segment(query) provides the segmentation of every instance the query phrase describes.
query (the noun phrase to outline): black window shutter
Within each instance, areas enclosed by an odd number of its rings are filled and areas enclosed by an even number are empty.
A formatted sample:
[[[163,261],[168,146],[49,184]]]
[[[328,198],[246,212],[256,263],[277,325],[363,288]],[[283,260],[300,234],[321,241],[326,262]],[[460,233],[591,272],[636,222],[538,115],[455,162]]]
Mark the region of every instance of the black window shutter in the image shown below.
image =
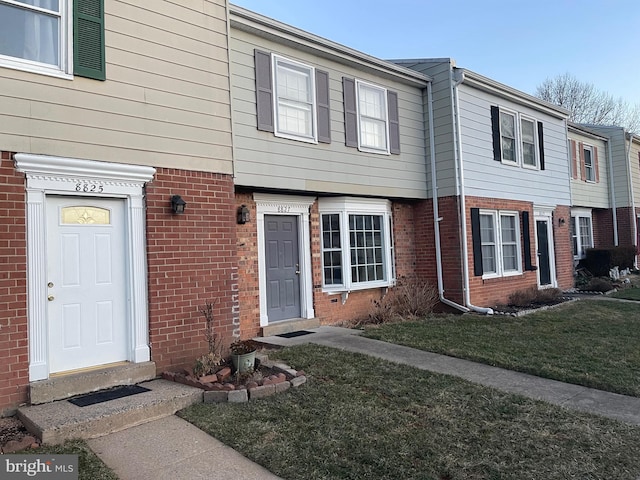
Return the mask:
[[[482,248],[481,243],[480,214],[480,210],[477,208],[471,208],[471,216],[472,238],[473,245],[474,267],[474,276],[481,276],[483,273]]]
[[[271,68],[271,55],[267,52],[257,50],[254,50],[255,66],[256,88],[257,129],[259,130],[274,132],[273,104],[272,98],[273,94]]]
[[[529,218],[529,211],[522,211],[521,215],[522,231],[523,240],[524,256],[524,260],[525,270],[531,271],[536,269],[532,266],[531,249],[530,229]]]
[[[345,144],[349,147],[358,147],[357,122],[356,100],[355,87],[355,80],[351,78],[343,77],[343,93],[344,101],[345,123]]]
[[[318,142],[325,143],[331,143],[330,105],[329,92],[329,76],[328,72],[322,71],[316,69],[316,89],[317,111],[317,124]]]
[[[104,0],[75,0],[73,9],[74,75],[100,80],[106,80],[105,51],[104,16]]]
[[[539,158],[540,156],[540,168],[541,170],[545,170],[545,163],[544,148],[543,127],[543,123],[541,122],[537,122],[538,134]]]
[[[492,130],[493,148],[494,160],[502,162],[501,144],[500,127],[500,114],[498,106],[491,106],[491,118]]]
[[[398,99],[397,92],[392,91],[388,91],[387,94],[388,111],[389,125],[389,130],[390,154],[400,154],[400,141],[399,118]]]

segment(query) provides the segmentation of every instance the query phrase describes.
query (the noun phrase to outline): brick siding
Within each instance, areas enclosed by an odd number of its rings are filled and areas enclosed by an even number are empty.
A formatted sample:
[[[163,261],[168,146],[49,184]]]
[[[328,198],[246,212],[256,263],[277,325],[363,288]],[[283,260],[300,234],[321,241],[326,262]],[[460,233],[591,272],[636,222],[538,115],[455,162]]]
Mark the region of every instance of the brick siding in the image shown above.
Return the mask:
[[[0,212],[0,416],[11,413],[15,407],[28,401],[28,364],[27,311],[27,273],[25,177],[15,171],[11,152],[0,152],[0,200],[3,206]]]

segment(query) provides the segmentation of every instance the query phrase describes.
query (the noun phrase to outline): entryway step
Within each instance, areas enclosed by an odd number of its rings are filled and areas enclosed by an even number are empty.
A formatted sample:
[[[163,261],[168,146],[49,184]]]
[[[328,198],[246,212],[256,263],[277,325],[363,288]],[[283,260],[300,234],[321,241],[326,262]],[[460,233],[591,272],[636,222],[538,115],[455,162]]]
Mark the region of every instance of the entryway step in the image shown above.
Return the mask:
[[[17,412],[18,417],[29,431],[37,436],[44,444],[58,444],[73,438],[95,438],[170,415],[193,404],[203,402],[203,390],[174,382],[159,379],[139,384],[150,391],[87,406],[79,407],[66,400],[61,400],[50,403],[19,408]]]
[[[120,385],[131,385],[156,378],[156,365],[153,361],[139,363],[126,363],[88,370],[79,371],[67,374],[52,376],[51,378],[30,383],[30,403],[34,405],[69,398],[73,396],[105,389]]]
[[[277,322],[261,328],[261,335],[265,337],[283,334],[301,330],[316,328],[320,327],[320,320],[316,317],[311,319],[294,319]]]

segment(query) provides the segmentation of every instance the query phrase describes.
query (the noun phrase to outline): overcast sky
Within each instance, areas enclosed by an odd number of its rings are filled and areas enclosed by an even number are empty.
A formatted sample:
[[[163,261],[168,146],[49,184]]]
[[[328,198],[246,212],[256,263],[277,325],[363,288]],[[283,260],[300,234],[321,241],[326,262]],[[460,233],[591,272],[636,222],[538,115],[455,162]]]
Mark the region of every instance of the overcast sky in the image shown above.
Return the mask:
[[[633,0],[437,0],[232,0],[232,3],[382,59],[402,58],[452,57],[458,65],[530,94],[547,78],[568,73],[632,104],[640,104],[640,2]]]

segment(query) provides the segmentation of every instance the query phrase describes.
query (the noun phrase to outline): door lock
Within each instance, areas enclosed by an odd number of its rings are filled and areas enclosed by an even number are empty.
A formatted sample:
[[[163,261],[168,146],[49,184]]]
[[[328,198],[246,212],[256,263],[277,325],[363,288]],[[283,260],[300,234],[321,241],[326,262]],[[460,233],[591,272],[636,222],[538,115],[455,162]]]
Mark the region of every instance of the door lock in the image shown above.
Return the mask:
[[[47,299],[49,300],[47,301],[52,301],[54,300],[54,296],[52,295],[48,295]]]
[[[54,284],[53,282],[48,282],[47,286],[49,287],[47,288],[51,288],[55,285]]]

